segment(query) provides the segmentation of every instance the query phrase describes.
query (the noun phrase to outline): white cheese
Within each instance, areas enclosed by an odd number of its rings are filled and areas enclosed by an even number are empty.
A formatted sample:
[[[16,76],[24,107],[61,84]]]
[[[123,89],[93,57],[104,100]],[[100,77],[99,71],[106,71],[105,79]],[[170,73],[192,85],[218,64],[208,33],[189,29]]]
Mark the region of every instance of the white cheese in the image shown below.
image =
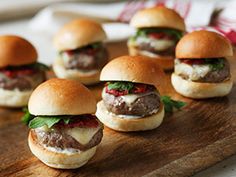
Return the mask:
[[[155,39],[144,37],[140,37],[138,38],[137,39],[137,44],[146,43],[148,43],[154,48],[158,51],[162,51],[167,49],[175,45],[175,42],[173,40],[163,39]]]
[[[153,41],[150,43],[152,47],[156,49],[158,51],[162,51],[167,49],[175,45],[174,41],[170,40],[156,40],[154,41]]]
[[[120,97],[124,100],[124,103],[125,101],[127,105],[131,105],[134,101],[140,97],[139,95],[135,94],[130,94],[126,95]]]
[[[96,134],[100,127],[99,126],[96,128],[83,128],[77,127],[70,129],[68,129],[66,133],[71,136],[75,139],[80,143],[82,144],[86,144],[89,143],[89,142],[95,134]]]
[[[199,80],[199,79],[204,77],[208,73],[209,73],[211,69],[209,65],[205,64],[197,65],[191,65],[184,63],[180,63],[177,58],[177,60],[175,62],[175,73],[179,75],[183,74],[184,75],[188,75],[190,80]]]
[[[122,96],[121,97],[127,105],[131,105],[135,100],[141,97],[152,94],[152,93],[156,93],[154,92],[147,92],[149,93],[135,94],[130,94]]]

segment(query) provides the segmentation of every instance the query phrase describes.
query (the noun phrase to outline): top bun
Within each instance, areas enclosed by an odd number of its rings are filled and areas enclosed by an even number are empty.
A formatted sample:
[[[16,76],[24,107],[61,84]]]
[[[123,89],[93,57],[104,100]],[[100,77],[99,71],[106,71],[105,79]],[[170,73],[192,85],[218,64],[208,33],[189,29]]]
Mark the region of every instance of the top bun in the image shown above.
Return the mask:
[[[184,19],[176,12],[172,9],[166,8],[167,7],[158,6],[160,7],[147,8],[137,12],[132,18],[131,21],[131,25],[137,28],[156,27],[171,28],[183,31],[185,31],[185,26]]]
[[[61,79],[51,79],[39,85],[33,92],[29,100],[28,108],[30,113],[34,115],[73,115],[88,114],[95,113],[96,109],[96,101],[92,93],[84,86],[77,81]]]
[[[111,61],[103,68],[101,72],[100,79],[102,81],[128,81],[132,82],[149,84],[158,87],[163,84],[165,75],[163,71],[156,63],[153,59],[141,56],[121,56]]]
[[[33,63],[37,61],[37,52],[35,48],[30,42],[23,38],[18,36],[10,35],[1,35],[0,38],[0,67],[13,66],[25,65]]]
[[[57,50],[72,50],[77,48],[82,47],[95,42],[100,42],[106,39],[106,35],[105,32],[100,24],[94,21],[86,19],[77,19],[63,26],[56,35],[54,39],[54,44]]]
[[[176,57],[179,58],[197,59],[198,58],[213,58],[231,56],[233,55],[233,52],[232,47],[230,43],[226,38],[219,34],[215,32],[205,31],[206,30],[202,30],[198,31],[195,31],[184,36],[178,43],[176,47]]]

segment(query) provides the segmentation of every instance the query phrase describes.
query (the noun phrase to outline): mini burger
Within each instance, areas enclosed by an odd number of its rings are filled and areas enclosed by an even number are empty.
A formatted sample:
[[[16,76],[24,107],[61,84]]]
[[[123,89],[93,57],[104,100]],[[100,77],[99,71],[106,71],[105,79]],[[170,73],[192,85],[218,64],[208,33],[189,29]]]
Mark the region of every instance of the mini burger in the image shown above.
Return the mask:
[[[137,131],[150,130],[155,128],[159,126],[162,122],[164,115],[164,107],[160,98],[160,95],[157,88],[164,82],[164,73],[160,67],[155,63],[151,59],[139,56],[123,56],[113,60],[106,65],[103,69],[101,73],[100,80],[106,82],[105,86],[102,92],[102,99],[97,105],[97,110],[96,115],[100,121],[108,127],[115,130],[120,131],[128,132],[129,131]]]
[[[75,20],[65,25],[56,35],[54,41],[55,48],[58,50],[58,56],[53,65],[54,71],[58,78],[63,78],[77,80],[84,84],[89,85],[99,82],[100,72],[103,66],[107,63],[108,59],[108,52],[103,42],[106,38],[106,35],[101,25],[91,20],[85,19],[78,19],[80,20]]]
[[[232,56],[233,54],[232,47],[230,43],[226,38],[219,34],[214,32],[206,31],[202,30],[200,31],[196,31],[188,34],[181,39],[177,45],[176,49],[175,70],[171,77],[171,81],[173,86],[178,93],[184,96],[197,99],[215,97],[225,96],[231,91],[233,83],[230,73],[230,67],[229,63],[226,58],[228,56]]]
[[[128,40],[128,46],[130,55],[139,55],[151,57],[156,59],[156,61],[163,69],[168,70],[173,69],[174,64],[175,52],[176,43],[180,40],[185,30],[185,24],[183,18],[177,13],[173,10],[165,7],[159,7],[147,8],[136,13],[131,20],[131,26],[137,28],[136,34]]]
[[[87,163],[89,159],[91,159],[95,153],[98,145],[101,141],[103,136],[103,126],[93,114],[96,110],[96,103],[95,99],[90,91],[80,83],[76,81],[60,79],[51,79],[38,86],[31,95],[28,106],[28,110],[22,120],[31,128],[28,137],[28,142],[30,149],[34,155],[47,165],[54,168],[67,169],[72,169],[77,168]]]
[[[13,107],[21,107],[27,105],[30,95],[35,88],[46,79],[45,70],[49,70],[47,66],[41,63],[37,62],[37,52],[34,46],[30,42],[23,38],[18,36],[10,35],[0,35],[0,49],[1,47],[0,54],[0,106]]]

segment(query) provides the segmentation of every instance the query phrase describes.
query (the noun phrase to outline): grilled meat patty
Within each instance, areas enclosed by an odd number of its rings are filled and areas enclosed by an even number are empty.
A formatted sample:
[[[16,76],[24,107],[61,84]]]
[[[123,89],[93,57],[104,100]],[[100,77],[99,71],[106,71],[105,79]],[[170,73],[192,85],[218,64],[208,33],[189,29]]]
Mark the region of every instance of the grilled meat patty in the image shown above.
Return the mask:
[[[39,143],[47,146],[52,147],[63,149],[70,148],[77,149],[83,151],[85,151],[97,145],[101,142],[103,136],[103,132],[102,128],[98,130],[89,142],[90,143],[84,144],[82,144],[75,139],[64,131],[63,129],[56,129],[52,131],[45,131],[38,129],[40,130],[33,130],[33,134],[34,132],[37,136]]]
[[[150,115],[151,115],[157,112],[160,106],[160,97],[157,91],[150,91],[144,94],[132,94],[121,96],[115,96],[104,91],[103,92],[103,100],[106,107],[108,111],[113,113],[117,115],[129,115],[140,116],[144,117]],[[131,103],[127,102],[125,98],[126,96],[130,97],[131,95],[136,98]]]
[[[152,43],[141,43],[138,45],[138,49],[142,51],[147,51],[157,55],[166,56],[174,56],[175,54],[175,46],[171,46],[166,48],[167,49],[161,50],[157,50],[150,44]]]
[[[2,88],[6,90],[12,90],[17,89],[21,91],[25,91],[34,89],[35,88],[41,83],[46,80],[45,72],[40,70],[35,70],[31,69],[33,70],[28,70],[28,72],[23,72],[26,70],[20,70],[12,71],[0,70],[0,88]]]
[[[100,45],[99,47],[95,48],[88,46],[82,48],[76,49],[78,50],[66,51],[62,52],[62,56],[65,66],[66,69],[75,69],[85,71],[95,70],[100,69],[107,63],[108,59],[108,52],[104,45]]]
[[[177,61],[175,61],[175,72],[183,78],[187,80],[195,81],[196,82],[213,83],[217,83],[222,82],[230,77],[230,67],[228,62],[226,59],[222,59],[222,67],[219,69],[212,69],[211,65],[207,64],[188,64],[184,63],[177,59]]]

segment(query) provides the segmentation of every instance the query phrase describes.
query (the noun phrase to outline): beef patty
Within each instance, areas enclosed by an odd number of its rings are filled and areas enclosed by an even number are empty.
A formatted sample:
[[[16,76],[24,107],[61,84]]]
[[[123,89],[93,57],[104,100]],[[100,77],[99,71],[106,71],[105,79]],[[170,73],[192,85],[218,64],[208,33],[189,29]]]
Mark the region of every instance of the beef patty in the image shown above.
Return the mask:
[[[200,77],[198,80],[194,80],[194,82],[212,83],[218,83],[222,82],[230,77],[230,66],[227,60],[225,59],[221,59],[225,62],[223,62],[224,65],[222,69],[216,70],[210,70],[204,77]],[[185,79],[189,79],[189,76],[186,74],[181,74],[180,76]]]
[[[84,71],[88,71],[92,70],[101,69],[108,61],[108,52],[104,45],[102,45],[97,48],[94,49],[90,47],[85,47],[75,50],[67,52],[62,52],[62,57],[64,58],[65,68],[68,69],[76,69]]]
[[[111,94],[107,93],[106,94],[104,90],[103,93],[103,100],[106,107],[108,111],[113,113],[117,115],[124,115],[145,116],[151,115],[157,111],[159,111],[158,110],[160,106],[160,97],[157,91],[153,91],[143,94],[133,94],[138,96],[132,103],[128,104],[125,101],[123,97],[124,96],[115,96]]]
[[[166,56],[174,56],[175,54],[175,46],[170,47],[162,51],[157,51],[153,46],[152,47],[150,43],[141,43],[138,45],[138,49],[141,50],[150,52],[157,55]]]
[[[69,148],[77,149],[83,151],[85,151],[97,145],[101,142],[103,135],[103,131],[102,126],[87,144],[82,144],[74,139],[73,137],[69,135],[62,129],[55,129],[52,131],[34,130],[32,130],[33,133],[37,135],[38,140],[40,144],[48,146],[62,149]]]
[[[34,89],[35,88],[41,83],[46,80],[46,76],[44,71],[40,70],[32,70],[30,74],[26,74],[19,72],[20,71],[15,72],[14,76],[10,76],[6,74],[6,71],[0,71],[0,88],[2,88],[6,90],[12,90],[17,89],[21,91],[25,91]]]

